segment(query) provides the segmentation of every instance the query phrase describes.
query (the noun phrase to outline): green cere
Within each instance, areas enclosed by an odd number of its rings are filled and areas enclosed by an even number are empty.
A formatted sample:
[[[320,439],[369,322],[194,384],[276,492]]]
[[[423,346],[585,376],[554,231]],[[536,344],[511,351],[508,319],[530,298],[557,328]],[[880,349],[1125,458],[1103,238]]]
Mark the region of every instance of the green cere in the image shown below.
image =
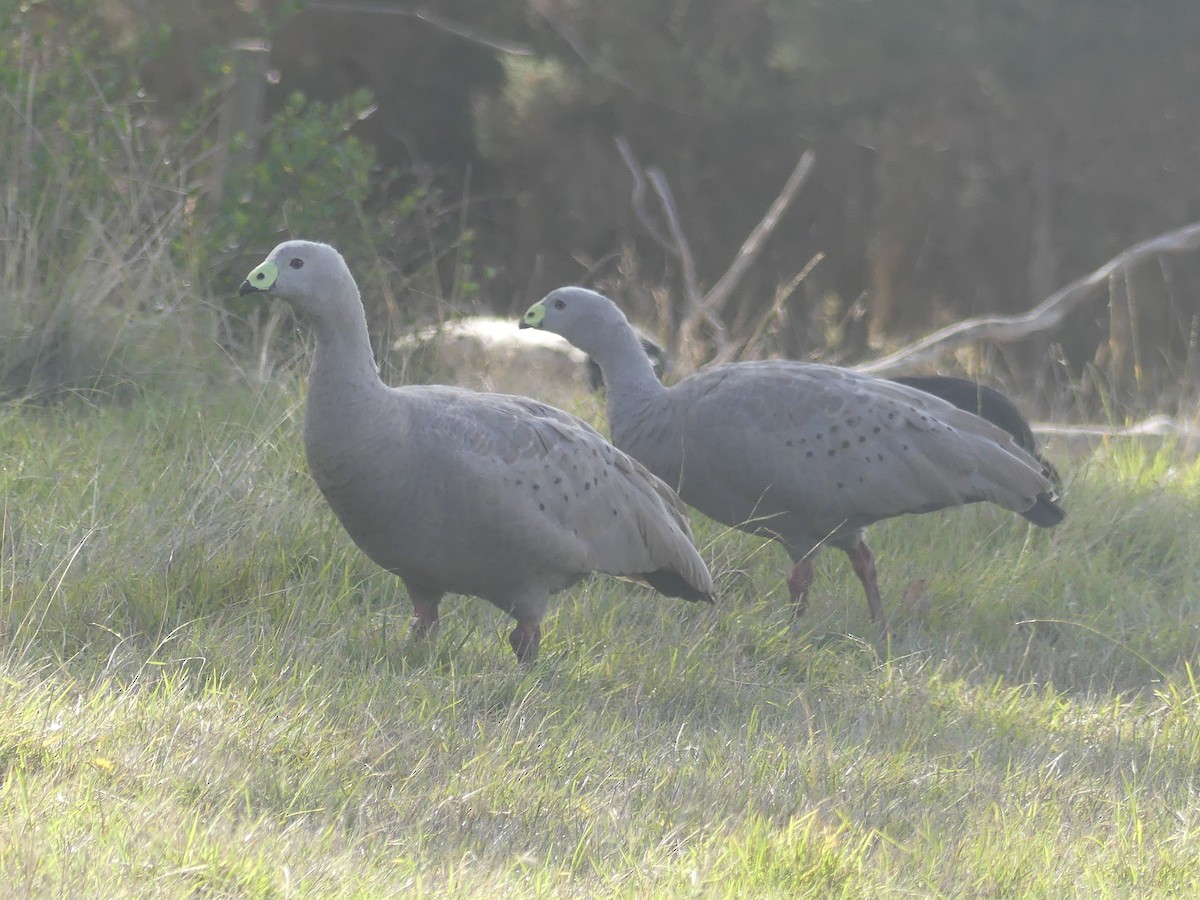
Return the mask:
[[[539,301],[529,308],[522,318],[522,325],[526,327],[532,327],[537,328],[541,326],[544,319],[546,310],[543,302]]]
[[[244,294],[255,292],[269,291],[277,281],[278,269],[276,263],[268,259],[252,270],[241,286],[239,293]]]

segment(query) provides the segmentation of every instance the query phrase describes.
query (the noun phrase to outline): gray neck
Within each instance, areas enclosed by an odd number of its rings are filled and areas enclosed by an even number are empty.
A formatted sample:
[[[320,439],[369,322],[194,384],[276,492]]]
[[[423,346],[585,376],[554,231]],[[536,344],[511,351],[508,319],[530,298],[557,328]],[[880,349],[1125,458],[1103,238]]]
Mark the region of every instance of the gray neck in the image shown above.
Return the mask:
[[[310,403],[314,392],[331,395],[334,400],[341,394],[348,398],[361,398],[384,386],[377,372],[363,308],[355,290],[354,301],[331,304],[326,313],[316,322],[317,344],[310,370],[309,383]]]
[[[618,446],[626,445],[639,424],[664,396],[665,388],[655,375],[652,364],[633,329],[625,322],[602,325],[611,332],[599,340],[600,349],[589,353],[601,369],[605,381],[609,422],[613,440]]]

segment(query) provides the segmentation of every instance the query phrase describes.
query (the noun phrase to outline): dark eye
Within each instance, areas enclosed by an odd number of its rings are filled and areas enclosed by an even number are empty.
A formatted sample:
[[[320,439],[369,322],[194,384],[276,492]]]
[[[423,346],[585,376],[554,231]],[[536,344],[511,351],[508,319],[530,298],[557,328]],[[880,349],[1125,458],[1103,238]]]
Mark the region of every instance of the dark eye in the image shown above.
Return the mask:
[[[304,263],[303,259],[299,258],[292,258],[289,264],[291,268],[295,269],[299,269],[303,267]]]
[[[556,309],[560,310],[565,309],[566,303],[563,299],[559,298],[554,301],[552,305]]]

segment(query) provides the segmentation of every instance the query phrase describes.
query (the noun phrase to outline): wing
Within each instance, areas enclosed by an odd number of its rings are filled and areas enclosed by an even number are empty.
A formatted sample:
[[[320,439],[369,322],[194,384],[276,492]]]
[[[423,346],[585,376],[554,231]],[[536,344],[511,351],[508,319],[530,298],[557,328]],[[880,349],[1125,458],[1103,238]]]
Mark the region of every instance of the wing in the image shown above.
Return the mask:
[[[438,388],[424,392],[440,406],[443,448],[461,457],[479,500],[502,512],[506,529],[523,532],[533,554],[549,554],[556,563],[581,572],[594,571],[649,581],[654,572],[676,573],[696,594],[712,594],[712,579],[694,545],[685,507],[672,490],[634,460],[610,444],[593,427],[563,411],[527,398]]]
[[[926,511],[986,499],[1020,513],[1031,507],[1051,488],[1035,461],[1000,428],[921,391],[840,368],[778,361],[718,367],[699,374],[684,401],[690,417],[687,447],[710,478],[725,469],[741,493],[764,499],[764,511],[799,510],[811,515],[825,528],[843,521],[856,525],[904,513]]]

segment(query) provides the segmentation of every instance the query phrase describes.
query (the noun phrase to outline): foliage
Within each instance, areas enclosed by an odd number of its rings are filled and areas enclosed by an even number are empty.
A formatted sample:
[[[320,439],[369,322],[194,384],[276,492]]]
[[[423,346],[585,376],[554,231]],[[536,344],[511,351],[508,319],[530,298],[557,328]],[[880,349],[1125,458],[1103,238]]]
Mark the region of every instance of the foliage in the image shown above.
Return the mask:
[[[407,197],[387,213],[374,216],[367,212],[375,193],[387,187],[376,184],[379,175],[374,151],[349,132],[357,121],[371,114],[371,95],[364,89],[331,105],[307,101],[302,94],[294,94],[266,127],[263,143],[252,162],[229,171],[218,207],[207,214],[202,237],[209,245],[201,250],[202,257],[222,262],[221,274],[230,279],[243,273],[280,240],[299,235],[352,247],[374,259],[377,248],[368,243],[377,235],[391,233],[387,226],[409,214],[419,198]]]
[[[266,126],[260,157],[229,172],[219,201],[212,201],[212,124],[220,90],[172,126],[141,88],[135,69],[114,64],[121,58],[152,58],[170,34],[110,45],[90,5],[67,9],[71,17],[55,18],[42,3],[4,13],[8,41],[0,49],[0,159],[1,286],[12,303],[0,335],[0,397],[53,395],[67,390],[109,393],[162,378],[172,367],[184,378],[189,361],[212,350],[212,313],[225,313],[225,304],[205,306],[204,297],[231,297],[242,276],[282,237],[299,235],[336,242],[352,259],[379,334],[395,320],[410,320],[428,300],[405,307],[396,298],[405,294],[466,302],[478,288],[471,266],[471,233],[457,214],[448,214],[436,189],[396,187],[402,176],[379,165],[375,150],[351,132],[373,109],[366,90],[327,104],[294,95]],[[253,328],[237,321],[223,331],[225,348],[258,352]],[[258,325],[265,306],[234,303],[234,311]]]
[[[87,41],[42,40],[30,30],[19,30],[0,49],[0,217],[0,291],[5,296],[7,313],[0,335],[0,396],[41,396],[67,390],[111,393],[135,382],[158,379],[173,367],[182,374],[195,361],[195,299],[171,255],[172,241],[186,228],[186,175],[166,152],[148,145],[144,104],[136,99],[115,103],[106,91],[119,89],[119,81],[103,81],[86,60]]]
[[[285,197],[299,182],[280,167],[237,176],[251,185],[199,215],[215,232],[196,236],[196,254],[211,253],[222,291],[290,221],[325,223],[345,247],[360,247],[368,297],[381,297],[376,323],[405,315],[441,319],[449,307],[476,302],[509,313],[558,283],[584,281],[611,289],[640,318],[669,326],[680,317],[679,262],[632,213],[630,175],[614,148],[619,135],[670,183],[703,288],[723,273],[804,149],[816,149],[817,167],[743,283],[725,325],[737,333],[765,320],[764,352],[847,360],[952,318],[1024,309],[1131,243],[1193,219],[1198,197],[1191,152],[1200,138],[1190,36],[1200,24],[1200,6],[1183,0],[1143,3],[1014,0],[910,3],[878,0],[614,0],[610,2],[443,0],[434,16],[391,5],[306,4],[292,0],[85,4],[68,0],[43,0],[24,9],[58,11],[85,35],[67,42],[96,62],[97,97],[123,97],[137,83],[152,101],[145,144],[154,146],[220,97],[234,39],[252,36],[270,42],[273,84],[267,88],[268,128],[299,142],[291,152],[325,174],[320,194]],[[1136,390],[1147,402],[1188,374],[1198,265],[1180,258],[1135,274],[1129,300],[1129,336],[1101,302],[1081,311],[1044,346],[1035,344],[973,358],[1019,385],[1076,380],[1094,363],[1121,395]],[[776,295],[817,252],[824,260],[775,308]],[[184,127],[195,142],[183,156],[191,164],[210,135]],[[367,204],[352,202],[367,178]]]

